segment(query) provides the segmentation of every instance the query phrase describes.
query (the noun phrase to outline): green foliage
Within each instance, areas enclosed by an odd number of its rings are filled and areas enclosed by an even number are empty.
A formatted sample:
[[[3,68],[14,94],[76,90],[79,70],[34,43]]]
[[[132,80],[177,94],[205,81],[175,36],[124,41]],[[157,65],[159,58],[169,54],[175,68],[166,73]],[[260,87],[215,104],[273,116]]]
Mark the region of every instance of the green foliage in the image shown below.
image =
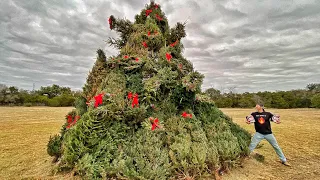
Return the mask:
[[[315,95],[314,95],[311,100],[312,104],[312,106],[316,108],[320,108],[320,93]]]
[[[320,91],[320,83],[310,83],[312,84],[308,84],[307,87],[308,91],[313,91],[311,92],[319,93]]]
[[[87,103],[86,105],[87,100],[83,97],[82,96],[78,97],[75,101],[75,106],[78,111],[78,113],[80,116],[87,112]]]
[[[59,85],[53,84],[52,86],[42,87],[37,92],[37,94],[42,95],[47,95],[50,99],[63,94],[71,94],[72,92],[70,88],[68,87],[60,87]]]
[[[20,90],[16,87],[10,86],[12,87],[8,87],[0,84],[0,105],[9,105],[9,104],[13,105],[36,106],[72,106],[74,102],[75,98],[77,94],[71,91],[71,89],[66,87],[61,87],[57,85],[54,85],[46,87],[41,87],[40,90],[36,91],[32,91]]]
[[[171,97],[172,101],[175,103],[178,108],[178,109],[187,108],[192,108],[194,100],[195,100],[195,92],[189,91],[184,87],[183,86],[178,84],[179,85],[176,85],[175,89],[173,89]]]
[[[23,106],[27,107],[31,107],[32,105],[32,103],[24,103]]]
[[[61,138],[59,135],[54,135],[52,138],[51,135],[47,146],[47,153],[51,156],[60,157],[62,153],[61,144],[62,143]]]
[[[60,103],[58,98],[52,98],[54,99],[50,99],[48,102],[48,106],[53,107],[60,107]]]
[[[313,96],[317,94],[317,84],[311,84],[307,86],[307,90],[294,90],[288,91],[268,92],[248,93],[248,92],[240,94],[236,94],[232,92],[223,94],[221,94],[219,90],[212,88],[207,89],[204,93],[211,97],[211,100],[215,101],[216,105],[221,108],[232,108],[230,107],[250,108],[254,107],[257,102],[264,102],[265,107],[270,108],[280,108],[284,109],[291,108],[307,108],[312,107],[311,100]]]
[[[97,50],[97,59],[92,69],[87,78],[86,84],[84,85],[83,90],[83,96],[89,100],[94,96],[95,96],[98,90],[98,88],[102,82],[105,77],[107,73],[106,65],[107,67],[106,61],[106,57],[104,52],[101,49]]]

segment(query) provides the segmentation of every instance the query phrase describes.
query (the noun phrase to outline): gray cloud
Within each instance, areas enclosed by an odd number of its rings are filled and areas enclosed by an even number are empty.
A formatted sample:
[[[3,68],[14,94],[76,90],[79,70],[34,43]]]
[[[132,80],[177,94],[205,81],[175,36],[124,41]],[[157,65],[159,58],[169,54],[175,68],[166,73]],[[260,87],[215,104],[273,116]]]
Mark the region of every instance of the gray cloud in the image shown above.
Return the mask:
[[[265,1],[256,1],[250,0],[245,2],[237,0],[223,1],[196,0],[174,1],[159,0],[159,2],[169,20],[170,27],[179,22],[187,22],[186,30],[188,36],[182,41],[185,47],[184,55],[193,62],[195,68],[206,76],[203,86],[203,90],[210,87],[221,89],[235,88],[236,92],[285,90],[303,88],[309,83],[319,82],[320,72],[320,54],[318,50],[320,46],[320,3],[316,1],[304,0],[282,1],[273,0]],[[103,1],[95,0],[91,1],[71,0],[43,1],[32,0],[28,1],[10,0],[0,2],[0,82],[9,85],[15,85],[22,88],[31,89],[34,82],[37,87],[55,84],[69,86],[74,89],[81,89],[88,73],[94,63],[97,49],[102,47],[108,56],[116,54],[116,50],[106,45],[105,41],[109,37],[116,37],[116,33],[109,30],[107,19],[111,14],[121,18],[126,18],[132,21],[149,0],[139,1],[135,0]]]

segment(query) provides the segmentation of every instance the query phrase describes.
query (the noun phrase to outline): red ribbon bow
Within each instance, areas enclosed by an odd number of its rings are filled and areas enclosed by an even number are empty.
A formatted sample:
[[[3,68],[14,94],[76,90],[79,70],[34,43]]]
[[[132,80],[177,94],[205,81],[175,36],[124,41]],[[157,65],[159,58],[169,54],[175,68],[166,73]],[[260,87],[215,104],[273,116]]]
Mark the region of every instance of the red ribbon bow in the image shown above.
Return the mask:
[[[126,59],[130,57],[127,55],[124,56],[125,60]]]
[[[136,92],[133,98],[132,104],[132,108],[136,107],[134,106],[139,106],[138,98],[138,94]]]
[[[146,9],[146,16],[149,16],[150,13],[152,13],[152,9],[148,9],[147,11]]]
[[[129,98],[127,99],[132,99],[132,92],[129,92],[127,97]]]
[[[148,36],[152,35],[151,34],[150,30],[149,32],[148,30]]]
[[[70,124],[73,120],[71,115],[68,115],[67,120],[68,124]]]
[[[146,42],[143,42],[143,45],[146,49],[148,46]]]
[[[67,122],[68,124],[66,128],[68,129],[76,123],[80,118],[80,116],[79,115],[75,116],[74,121],[71,115],[67,115],[69,116],[66,118],[68,118]]]
[[[162,16],[161,18],[158,14],[156,14],[156,18],[160,21],[163,20]]]
[[[112,19],[110,17],[108,20],[110,27],[111,30],[112,28]]]
[[[185,112],[183,112],[182,115],[182,117],[187,118],[187,117],[192,118],[192,114],[188,114]]]
[[[158,9],[160,7],[158,6],[160,5],[156,4],[154,5],[155,9]]]
[[[171,47],[174,47],[178,42],[178,41],[177,39],[174,43],[170,44]]]
[[[171,62],[169,61],[171,61],[172,55],[168,53],[166,53],[166,57],[167,61]]]
[[[159,123],[158,117],[157,119],[156,117],[153,121],[151,129],[153,132],[156,128],[160,128]],[[154,118],[150,118],[151,120]]]
[[[103,98],[104,94],[102,93],[98,94],[98,95],[94,97],[95,101],[95,105],[94,103],[95,109],[97,107],[103,103]]]

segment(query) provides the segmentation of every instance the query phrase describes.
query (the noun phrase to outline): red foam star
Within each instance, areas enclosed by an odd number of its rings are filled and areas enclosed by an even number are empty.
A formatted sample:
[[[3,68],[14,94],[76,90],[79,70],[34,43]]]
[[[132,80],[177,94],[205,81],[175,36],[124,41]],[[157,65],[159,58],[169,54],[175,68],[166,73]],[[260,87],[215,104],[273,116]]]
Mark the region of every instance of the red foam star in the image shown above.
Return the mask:
[[[190,117],[188,118],[192,118],[192,114],[189,114],[185,112],[183,112],[181,116],[185,118]]]
[[[127,99],[132,99],[132,92],[129,92],[127,97],[129,98]]]
[[[138,100],[138,95],[136,92],[133,98],[132,104],[132,108],[136,107],[134,106],[139,106],[139,101],[138,103],[139,98]]]
[[[178,41],[177,39],[174,43],[170,44],[171,47],[174,47],[178,42]]]
[[[156,14],[156,18],[160,21],[163,20],[162,16],[161,18],[158,14]]]
[[[171,61],[172,55],[168,53],[166,53],[166,57],[167,61],[171,62],[169,61]]]
[[[153,120],[155,121],[153,121],[151,130],[153,131],[157,128],[160,128],[159,123],[159,121],[157,117],[156,119]]]
[[[152,9],[148,9],[147,11],[146,9],[146,16],[149,16],[150,13],[152,13]]]
[[[112,28],[112,19],[110,17],[108,20],[110,27],[111,30]]]
[[[103,95],[105,94],[100,93],[102,94],[98,94],[98,95],[94,97],[95,101],[95,102],[94,106],[97,107],[103,103]]]
[[[135,61],[138,62],[139,60],[139,58],[136,58]]]
[[[146,42],[143,42],[143,45],[146,49],[148,46]]]
[[[73,120],[72,119],[72,118],[71,114],[70,116],[69,114],[67,118],[69,119],[67,121],[69,125]]]

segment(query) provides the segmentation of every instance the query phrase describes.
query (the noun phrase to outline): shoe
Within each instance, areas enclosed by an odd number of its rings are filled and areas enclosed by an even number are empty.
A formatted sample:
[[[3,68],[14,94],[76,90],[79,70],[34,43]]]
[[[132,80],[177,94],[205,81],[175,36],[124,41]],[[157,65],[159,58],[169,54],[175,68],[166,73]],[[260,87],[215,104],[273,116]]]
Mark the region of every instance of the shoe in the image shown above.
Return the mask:
[[[291,167],[291,165],[286,161],[281,163],[286,166]]]

